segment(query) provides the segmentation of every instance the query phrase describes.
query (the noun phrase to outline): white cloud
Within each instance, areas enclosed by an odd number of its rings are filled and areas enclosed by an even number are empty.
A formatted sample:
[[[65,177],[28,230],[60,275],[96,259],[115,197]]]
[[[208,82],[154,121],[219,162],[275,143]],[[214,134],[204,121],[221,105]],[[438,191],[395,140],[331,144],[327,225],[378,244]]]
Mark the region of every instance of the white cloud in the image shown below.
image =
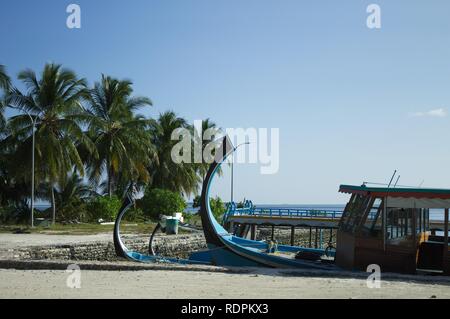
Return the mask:
[[[416,117],[446,117],[447,115],[447,111],[443,108],[438,108],[440,109],[436,109],[425,112],[416,112],[411,114],[411,116]]]

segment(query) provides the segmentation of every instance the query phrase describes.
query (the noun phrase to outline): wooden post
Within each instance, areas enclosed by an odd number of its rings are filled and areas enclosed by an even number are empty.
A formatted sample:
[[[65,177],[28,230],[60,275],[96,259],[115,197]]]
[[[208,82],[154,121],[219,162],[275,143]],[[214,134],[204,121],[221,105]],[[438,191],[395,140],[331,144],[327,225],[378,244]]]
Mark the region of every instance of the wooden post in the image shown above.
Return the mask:
[[[274,230],[275,226],[272,225],[271,234],[271,241],[274,241]]]
[[[309,236],[309,248],[312,248],[312,227],[310,227]]]
[[[319,248],[322,249],[323,247],[323,229],[321,228],[319,229],[320,233]]]
[[[397,215],[395,221],[393,223],[395,222],[396,226],[396,238],[400,237],[399,236],[399,228],[398,226],[400,218],[400,212],[397,212]]]
[[[387,197],[385,197],[383,201],[382,220],[382,227],[383,245],[383,250],[386,251],[387,241]]]
[[[448,249],[449,240],[448,236],[449,228],[449,210],[447,207],[445,210],[445,215],[444,234],[444,247],[443,258],[446,262],[447,259]],[[445,270],[447,268],[445,264],[444,267]]]
[[[291,246],[294,246],[295,236],[295,226],[291,226]]]
[[[420,235],[423,231],[423,221],[422,217],[423,213],[423,209],[419,209],[419,224],[418,226]]]
[[[229,225],[229,233],[234,234],[234,222],[230,222]]]
[[[405,210],[405,217],[406,215],[405,220],[405,236],[409,235],[408,234],[408,230],[409,226],[408,219],[409,216],[407,210]]]
[[[414,208],[412,209],[411,210],[411,214],[412,222],[411,226],[412,230],[412,235],[414,251],[416,251],[417,247],[417,234],[416,236],[417,228],[417,222],[416,209]]]
[[[256,226],[257,225],[253,224],[251,226],[251,240],[255,240],[256,238]]]
[[[445,210],[445,216],[444,233],[444,242],[447,246],[449,242],[448,234],[449,228],[448,222],[449,224],[449,210],[447,207]]]
[[[399,215],[400,221],[400,227],[401,231],[400,233],[401,237],[403,237],[405,232],[404,231],[404,221],[405,217],[404,214],[400,217]]]
[[[317,250],[318,246],[318,229],[319,228],[315,227],[315,246],[314,246]]]

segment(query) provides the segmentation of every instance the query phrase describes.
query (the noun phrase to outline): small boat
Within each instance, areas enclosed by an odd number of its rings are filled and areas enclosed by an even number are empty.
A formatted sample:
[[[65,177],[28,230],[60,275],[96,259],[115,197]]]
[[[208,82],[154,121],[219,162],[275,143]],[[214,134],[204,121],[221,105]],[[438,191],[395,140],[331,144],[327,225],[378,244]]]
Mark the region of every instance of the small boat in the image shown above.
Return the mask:
[[[261,266],[281,268],[300,268],[321,269],[325,270],[336,269],[336,266],[329,261],[334,259],[335,253],[334,249],[329,250],[325,249],[307,248],[285,245],[276,245],[271,242],[260,241],[245,239],[234,235],[228,232],[215,218],[211,210],[210,204],[210,188],[216,174],[220,167],[234,151],[234,147],[226,135],[222,140],[221,145],[215,155],[215,160],[211,165],[204,181],[202,190],[200,214],[208,250],[203,252],[194,253],[190,256],[192,260],[202,260],[210,263],[214,265],[227,266]]]
[[[120,235],[120,224],[123,217],[132,205],[133,199],[131,191],[124,202],[115,221],[114,234],[114,244],[117,255],[133,261],[144,262],[166,262],[186,264],[200,264],[224,266],[257,267],[257,266],[291,268],[336,269],[335,265],[330,261],[334,260],[335,253],[334,249],[323,249],[307,248],[285,245],[278,245],[272,242],[259,241],[246,239],[236,236],[226,231],[223,227],[213,216],[209,202],[209,191],[214,178],[220,167],[232,153],[234,149],[228,137],[224,137],[218,150],[215,160],[211,165],[204,181],[202,190],[200,214],[208,250],[191,253],[190,259],[171,258],[155,255],[151,248],[154,233],[150,236],[149,253],[145,254],[127,248]]]

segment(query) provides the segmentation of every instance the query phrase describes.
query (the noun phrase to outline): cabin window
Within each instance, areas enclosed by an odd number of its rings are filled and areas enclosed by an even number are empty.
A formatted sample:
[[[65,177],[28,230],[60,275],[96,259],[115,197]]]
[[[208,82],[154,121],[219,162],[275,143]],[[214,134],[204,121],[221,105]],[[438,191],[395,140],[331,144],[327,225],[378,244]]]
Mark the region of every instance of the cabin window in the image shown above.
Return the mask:
[[[369,205],[373,202],[371,196],[365,196],[357,194],[358,195],[353,195],[350,201],[346,207],[340,223],[340,229],[346,232],[354,233],[359,226]]]
[[[420,233],[429,231],[429,209],[420,209],[420,213],[418,215],[418,219],[416,224],[417,226],[417,233]]]
[[[412,227],[411,229],[412,221],[412,209],[407,209],[399,208],[401,209],[393,208],[389,208],[388,211],[386,220],[387,224],[386,223],[387,238],[393,240],[391,239],[403,238],[412,235]]]
[[[429,230],[429,209],[407,209],[389,208],[387,216],[387,238],[389,239],[406,238],[414,234],[418,234]],[[414,227],[414,216],[415,218],[415,230]]]
[[[429,213],[429,209],[424,209],[424,219],[423,224],[424,222],[425,231],[429,231],[430,230],[429,219],[430,221]]]
[[[367,215],[366,220],[363,226],[362,230],[362,234],[368,237],[380,237],[382,233],[382,218],[383,204],[382,206],[383,200],[380,198],[376,198],[373,202],[372,206]]]

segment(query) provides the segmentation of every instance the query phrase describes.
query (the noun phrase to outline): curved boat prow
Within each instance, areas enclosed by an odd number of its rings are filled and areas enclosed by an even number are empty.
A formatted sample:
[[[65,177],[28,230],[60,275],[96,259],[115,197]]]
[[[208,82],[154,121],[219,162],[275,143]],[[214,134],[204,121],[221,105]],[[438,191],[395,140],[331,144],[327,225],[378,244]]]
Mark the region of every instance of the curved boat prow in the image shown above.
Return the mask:
[[[134,196],[133,187],[131,186],[127,196],[123,202],[118,214],[116,218],[114,229],[113,238],[116,255],[119,257],[122,257],[128,260],[147,263],[156,262],[176,263],[183,264],[210,264],[207,260],[199,261],[187,259],[183,259],[167,257],[160,256],[155,254],[151,244],[155,232],[154,231],[151,236],[149,245],[149,249],[152,253],[146,254],[128,249],[122,240],[120,233],[120,225],[122,220],[124,216],[127,212],[132,206],[134,201],[133,196]]]
[[[288,268],[304,268],[325,269],[336,268],[331,264],[326,264],[319,261],[310,261],[295,258],[295,255],[300,252],[325,253],[325,250],[298,247],[283,245],[279,245],[276,253],[273,252],[271,245],[265,242],[245,239],[235,236],[227,231],[218,223],[213,214],[210,205],[210,198],[209,194],[211,185],[215,175],[220,167],[235,150],[228,136],[225,136],[222,140],[220,146],[216,152],[214,161],[211,165],[204,181],[202,189],[200,214],[205,237],[209,251],[209,258],[212,264],[220,266],[258,266]],[[191,258],[196,258],[197,254],[193,254]]]
[[[215,175],[224,161],[234,152],[234,148],[228,136],[224,136],[216,152],[215,159],[211,164],[203,183],[201,198],[200,212],[199,212],[205,237],[209,250],[208,252],[204,252],[202,258],[206,258],[215,265],[226,266],[261,266],[260,263],[244,258],[232,252],[228,246],[228,241],[224,238],[232,237],[214,217],[210,206],[209,195],[211,184]],[[193,259],[200,257],[198,254],[194,254],[190,257]]]
[[[132,205],[132,200],[130,196],[126,196],[125,200],[123,202],[115,221],[113,237],[114,245],[116,254],[118,257],[129,258],[128,254],[128,250],[127,248],[122,241],[120,235],[120,224],[123,217],[128,210]]]

